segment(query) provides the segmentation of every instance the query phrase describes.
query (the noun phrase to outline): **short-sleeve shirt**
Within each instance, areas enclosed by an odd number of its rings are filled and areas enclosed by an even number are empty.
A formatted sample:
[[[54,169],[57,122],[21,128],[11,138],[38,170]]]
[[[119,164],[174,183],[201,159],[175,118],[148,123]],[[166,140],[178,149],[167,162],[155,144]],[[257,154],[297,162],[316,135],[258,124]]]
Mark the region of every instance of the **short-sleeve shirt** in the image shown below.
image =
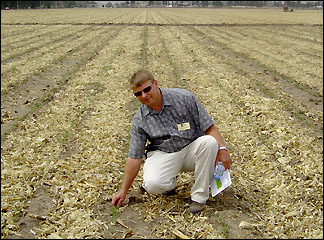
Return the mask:
[[[214,122],[195,95],[187,90],[178,88],[162,88],[160,89],[162,96],[162,108],[160,112],[154,110],[143,104],[138,109],[133,119],[131,130],[131,138],[129,148],[128,156],[132,158],[139,159],[143,158],[147,141],[150,141],[151,149],[158,150],[170,153],[179,151],[199,137],[204,135],[204,133]]]

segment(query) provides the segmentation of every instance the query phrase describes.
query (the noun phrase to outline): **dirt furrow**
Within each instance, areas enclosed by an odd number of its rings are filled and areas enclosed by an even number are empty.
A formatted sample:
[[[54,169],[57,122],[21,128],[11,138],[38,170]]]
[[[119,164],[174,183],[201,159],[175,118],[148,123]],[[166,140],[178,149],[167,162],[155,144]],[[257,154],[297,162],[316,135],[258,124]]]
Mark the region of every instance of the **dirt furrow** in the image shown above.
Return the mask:
[[[1,134],[2,138],[16,127],[17,124],[30,113],[37,108],[39,104],[43,104],[43,101],[50,101],[53,94],[65,85],[67,85],[69,80],[76,71],[91,58],[91,55],[97,54],[93,51],[93,47],[96,47],[95,42],[88,41],[88,47],[82,46],[84,47],[78,49],[77,51],[58,62],[58,64],[36,76],[32,76],[28,81],[9,92],[5,95],[1,95],[1,112],[2,116],[1,123]],[[115,30],[111,32],[107,35],[113,38],[119,31]],[[106,29],[108,30],[101,35],[107,37],[106,33],[111,29]]]
[[[229,64],[236,70],[242,71],[241,74],[250,76],[255,82],[254,84],[256,89],[258,83],[262,85],[258,85],[265,93],[271,97],[282,99],[283,103],[287,104],[287,111],[292,112],[292,117],[294,112],[303,116],[301,119],[307,125],[311,126],[318,131],[321,132],[323,127],[320,123],[322,118],[320,114],[316,115],[312,119],[312,115],[308,116],[304,109],[313,109],[314,113],[322,111],[323,107],[323,99],[319,96],[315,96],[308,91],[296,86],[285,79],[281,76],[272,72],[248,58],[236,53],[230,49],[222,48],[222,44],[220,45],[210,39],[203,33],[192,28],[192,31],[196,37],[197,41],[199,41],[211,51],[224,57]],[[263,84],[264,85],[275,89],[274,93],[279,95],[274,95],[270,93],[265,89],[262,89]],[[272,82],[276,84],[271,84]]]

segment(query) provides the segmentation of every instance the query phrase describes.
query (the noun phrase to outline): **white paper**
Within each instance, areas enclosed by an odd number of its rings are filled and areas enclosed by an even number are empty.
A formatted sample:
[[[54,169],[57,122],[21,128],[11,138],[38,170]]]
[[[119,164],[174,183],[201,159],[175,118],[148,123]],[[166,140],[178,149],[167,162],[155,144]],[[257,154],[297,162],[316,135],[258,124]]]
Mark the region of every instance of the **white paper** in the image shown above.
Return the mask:
[[[210,185],[212,196],[213,197],[214,197],[225,189],[230,186],[232,182],[231,181],[229,170],[227,170],[229,169],[225,170],[223,174],[220,178],[221,183],[221,187],[218,189],[217,187],[215,178],[213,178]]]

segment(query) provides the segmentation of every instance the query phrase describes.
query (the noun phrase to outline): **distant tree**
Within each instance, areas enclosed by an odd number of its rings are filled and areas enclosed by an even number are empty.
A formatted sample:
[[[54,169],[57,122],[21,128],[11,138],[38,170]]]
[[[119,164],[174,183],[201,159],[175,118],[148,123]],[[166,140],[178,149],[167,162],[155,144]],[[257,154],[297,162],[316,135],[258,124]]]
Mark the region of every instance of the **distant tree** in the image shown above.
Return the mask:
[[[193,1],[193,5],[196,6],[200,7],[200,1]]]
[[[1,9],[5,9],[3,8],[8,7],[11,8],[9,9],[16,8],[17,4],[15,7],[16,2],[15,4],[15,1],[1,1]]]
[[[55,3],[52,1],[1,1],[1,8],[9,7],[11,9],[26,9],[30,7],[31,8],[36,8],[45,7],[49,8]]]
[[[256,7],[262,7],[266,5],[266,1],[256,1]]]
[[[296,6],[298,8],[300,8],[302,6],[301,1],[297,1]]]
[[[208,1],[201,1],[201,5],[204,7],[207,7],[208,5]]]
[[[107,8],[111,8],[112,7],[112,3],[110,2],[109,1],[106,5]]]
[[[246,1],[235,1],[235,5],[238,6],[246,6]]]
[[[90,8],[94,8],[95,7],[97,3],[94,1],[88,1],[88,4],[92,7]]]
[[[130,1],[130,6],[133,7],[135,6],[135,1]]]
[[[76,2],[74,1],[63,1],[65,9],[66,8],[71,8],[76,6]]]
[[[222,7],[223,6],[223,2],[221,1],[211,1],[213,6],[218,7]]]
[[[44,8],[52,8],[50,7],[54,6],[54,1],[42,1],[42,4]]]

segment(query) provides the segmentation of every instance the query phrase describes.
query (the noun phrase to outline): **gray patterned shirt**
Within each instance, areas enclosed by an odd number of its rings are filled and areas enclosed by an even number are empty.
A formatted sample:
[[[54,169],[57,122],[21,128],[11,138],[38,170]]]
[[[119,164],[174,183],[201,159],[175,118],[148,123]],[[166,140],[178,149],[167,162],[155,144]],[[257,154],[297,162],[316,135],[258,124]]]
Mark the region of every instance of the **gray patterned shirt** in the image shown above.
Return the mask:
[[[162,108],[160,112],[155,111],[143,104],[138,109],[133,119],[131,131],[131,137],[128,156],[132,158],[139,159],[143,158],[147,141],[148,140],[153,150],[160,150],[169,153],[179,151],[199,137],[204,135],[204,131],[208,129],[214,122],[195,95],[185,89],[173,88],[169,88],[167,89],[160,89],[162,94]]]

